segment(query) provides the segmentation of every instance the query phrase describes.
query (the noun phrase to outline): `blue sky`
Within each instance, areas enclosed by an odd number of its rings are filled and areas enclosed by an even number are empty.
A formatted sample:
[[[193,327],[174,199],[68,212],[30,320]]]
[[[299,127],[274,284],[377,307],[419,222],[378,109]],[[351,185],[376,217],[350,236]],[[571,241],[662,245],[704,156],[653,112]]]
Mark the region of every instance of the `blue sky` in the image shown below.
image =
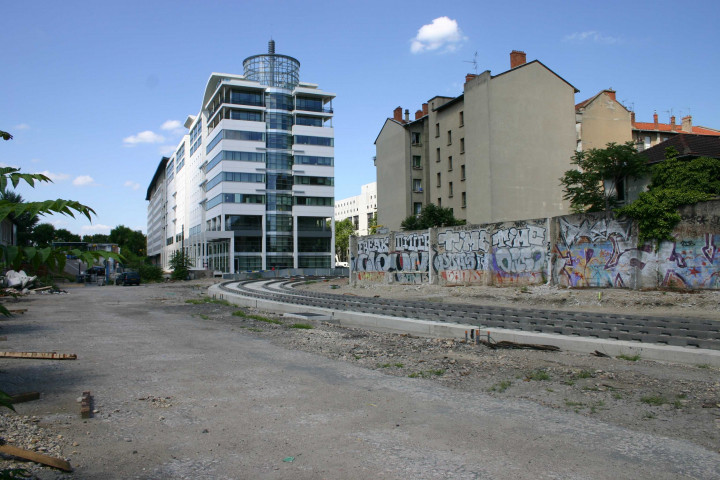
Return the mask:
[[[170,153],[183,132],[174,127],[199,110],[206,82],[212,72],[242,73],[242,60],[248,56],[266,52],[269,38],[275,39],[277,53],[293,56],[301,62],[300,78],[338,95],[334,101],[336,199],[359,194],[361,185],[375,180],[373,143],[383,123],[397,105],[413,112],[434,95],[459,96],[466,73],[473,73],[475,51],[478,70],[498,74],[509,68],[509,52],[514,49],[526,51],[528,61],[538,59],[580,90],[576,103],[612,86],[619,100],[637,112],[637,121],[651,121],[654,111],[667,123],[671,112],[678,118],[691,113],[694,124],[720,129],[720,99],[717,80],[720,76],[720,5],[715,1],[696,1],[688,4],[666,1],[541,1],[489,2],[480,0],[443,2],[418,0],[410,1],[162,1],[147,0],[111,2],[45,1],[5,2],[0,19],[0,130],[11,131],[15,139],[0,143],[0,164],[19,167],[25,172],[44,172],[56,180],[50,185],[18,189],[27,200],[62,198],[80,201],[98,211],[93,223],[57,216],[42,219],[77,233],[106,233],[119,223],[146,232],[146,190],[162,155]]]

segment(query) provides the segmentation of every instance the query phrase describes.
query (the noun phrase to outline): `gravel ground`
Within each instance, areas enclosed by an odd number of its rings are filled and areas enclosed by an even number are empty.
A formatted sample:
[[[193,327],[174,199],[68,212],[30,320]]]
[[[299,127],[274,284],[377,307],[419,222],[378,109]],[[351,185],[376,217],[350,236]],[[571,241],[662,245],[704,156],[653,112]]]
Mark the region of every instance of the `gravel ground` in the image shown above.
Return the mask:
[[[565,352],[545,352],[522,350],[496,350],[450,339],[431,339],[338,327],[332,324],[293,319],[210,301],[204,294],[208,280],[145,287],[161,293],[147,301],[163,302],[164,308],[203,320],[213,327],[225,327],[267,340],[286,349],[307,352],[394,376],[428,379],[454,390],[501,399],[522,399],[571,415],[580,415],[640,432],[686,440],[720,454],[720,370],[707,366],[689,366],[647,361],[640,358],[602,358]],[[460,287],[453,288],[392,286],[351,288],[345,279],[307,283],[303,288],[332,293],[399,298],[422,298],[429,301],[578,309],[598,311],[624,311],[717,318],[720,292],[695,293],[568,290],[545,286],[524,288]],[[31,415],[19,415],[6,410],[0,412],[0,435],[10,444],[69,460],[78,452],[77,443],[64,438],[55,425]],[[72,478],[50,469],[0,455],[0,470],[20,467],[28,469],[39,478]],[[172,406],[173,398],[147,396],[141,400],[158,409]]]

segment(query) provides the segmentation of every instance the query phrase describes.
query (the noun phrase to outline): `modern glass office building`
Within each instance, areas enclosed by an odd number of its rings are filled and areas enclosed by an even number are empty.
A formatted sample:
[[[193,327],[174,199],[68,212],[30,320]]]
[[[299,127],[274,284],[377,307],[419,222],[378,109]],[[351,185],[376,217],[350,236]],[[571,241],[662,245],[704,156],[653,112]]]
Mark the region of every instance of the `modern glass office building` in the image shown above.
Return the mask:
[[[148,255],[165,268],[174,251],[183,250],[191,257],[195,268],[230,273],[252,270],[291,268],[329,268],[334,266],[333,212],[334,208],[334,140],[332,101],[335,95],[321,90],[317,85],[300,81],[300,62],[291,56],[275,54],[275,44],[271,39],[267,54],[255,55],[244,59],[244,75],[213,73],[207,83],[200,112],[187,118],[185,125],[188,131],[172,156],[163,158],[148,190]]]

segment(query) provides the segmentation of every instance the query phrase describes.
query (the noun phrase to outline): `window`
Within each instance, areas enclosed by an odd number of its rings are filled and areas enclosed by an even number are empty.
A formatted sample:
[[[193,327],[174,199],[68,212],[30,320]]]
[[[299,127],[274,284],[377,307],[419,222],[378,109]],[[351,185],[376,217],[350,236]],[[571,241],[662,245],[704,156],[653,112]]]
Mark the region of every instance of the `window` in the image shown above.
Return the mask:
[[[419,145],[421,142],[421,136],[420,132],[411,132],[411,141],[413,145]]]
[[[620,202],[624,202],[626,199],[626,188],[625,179],[623,178],[619,178],[617,182],[616,188],[617,200]]]
[[[440,162],[441,158],[440,152],[440,148],[437,148],[436,151],[436,162]]]
[[[459,114],[459,125],[461,128],[464,124],[464,111],[460,111]]]
[[[447,144],[450,145],[452,144],[452,134],[451,130],[448,130],[447,135]]]
[[[322,146],[334,146],[334,141],[332,137],[320,137],[300,135],[295,135],[295,144],[313,145]]]
[[[422,209],[422,203],[420,202],[415,202],[413,205],[413,214],[415,215],[419,215]]]
[[[416,192],[422,192],[422,190],[421,179],[413,179],[413,191]]]
[[[453,158],[454,157],[450,156],[448,158],[448,171],[452,171],[453,169]]]
[[[461,204],[462,208],[466,208],[466,192],[462,192],[461,195]]]
[[[421,169],[422,167],[421,160],[421,156],[415,155],[412,158],[412,167],[415,169]]]
[[[437,206],[440,207],[442,206],[442,201],[440,197],[438,197],[437,202]]]
[[[449,197],[453,197],[453,182],[449,182],[448,186],[448,190],[449,194],[448,195]]]
[[[436,138],[440,136],[440,124],[438,123],[436,123],[435,128],[435,136]]]
[[[465,180],[465,165],[461,165],[461,180]]]
[[[311,165],[334,166],[334,157],[329,157],[309,156],[295,155],[295,164]]]
[[[441,173],[437,173],[437,187],[441,187]]]
[[[460,152],[463,153],[465,152],[465,139],[464,137],[460,139]]]

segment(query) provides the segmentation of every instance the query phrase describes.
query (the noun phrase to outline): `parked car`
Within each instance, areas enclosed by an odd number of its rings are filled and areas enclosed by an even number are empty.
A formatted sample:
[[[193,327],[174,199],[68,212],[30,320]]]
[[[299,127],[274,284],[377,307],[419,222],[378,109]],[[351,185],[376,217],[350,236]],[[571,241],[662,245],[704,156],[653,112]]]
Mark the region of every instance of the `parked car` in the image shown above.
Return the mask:
[[[127,271],[129,272],[123,272],[116,276],[115,283],[117,285],[124,285],[122,286],[131,285],[140,285],[140,276],[138,272]]]

